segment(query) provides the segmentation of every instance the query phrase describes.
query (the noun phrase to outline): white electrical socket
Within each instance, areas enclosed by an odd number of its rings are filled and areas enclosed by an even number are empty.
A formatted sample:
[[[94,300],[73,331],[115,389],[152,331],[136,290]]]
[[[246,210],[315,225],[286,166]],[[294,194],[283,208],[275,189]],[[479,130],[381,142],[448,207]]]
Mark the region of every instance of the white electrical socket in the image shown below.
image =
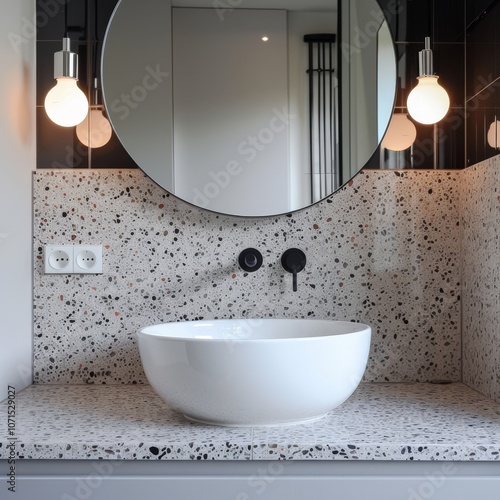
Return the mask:
[[[73,273],[82,274],[102,274],[103,263],[102,256],[102,245],[85,245],[81,246],[74,246]]]
[[[44,270],[45,274],[69,274],[73,273],[73,246],[69,245],[46,245],[44,249]]]
[[[103,263],[102,256],[102,245],[83,245],[79,246],[67,245],[46,245],[44,249],[44,270],[45,274],[102,274]]]

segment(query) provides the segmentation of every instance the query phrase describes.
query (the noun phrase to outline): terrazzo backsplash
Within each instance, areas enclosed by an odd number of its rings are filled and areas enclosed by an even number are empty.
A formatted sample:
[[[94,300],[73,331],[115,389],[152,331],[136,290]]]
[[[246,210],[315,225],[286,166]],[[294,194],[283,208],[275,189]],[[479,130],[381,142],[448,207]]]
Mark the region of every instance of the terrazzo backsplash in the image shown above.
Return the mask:
[[[500,403],[500,213],[500,156],[482,162],[464,171],[461,180],[462,219],[463,289],[463,325],[462,329],[463,349],[463,381],[485,395]]]
[[[364,171],[329,199],[306,210],[284,216],[248,219],[224,216],[197,209],[169,195],[138,170],[106,171],[41,170],[34,172],[34,383],[102,383],[113,384],[146,383],[133,333],[142,327],[153,323],[200,319],[269,317],[338,319],[364,322],[372,326],[372,347],[364,381],[415,382],[443,379],[461,380],[459,179],[459,171]],[[43,275],[42,257],[44,244],[103,244],[103,275]],[[282,253],[293,246],[302,249],[307,257],[306,269],[298,275],[298,291],[293,293],[291,277],[279,264]],[[265,262],[259,271],[247,274],[238,267],[238,254],[248,246],[261,250]]]

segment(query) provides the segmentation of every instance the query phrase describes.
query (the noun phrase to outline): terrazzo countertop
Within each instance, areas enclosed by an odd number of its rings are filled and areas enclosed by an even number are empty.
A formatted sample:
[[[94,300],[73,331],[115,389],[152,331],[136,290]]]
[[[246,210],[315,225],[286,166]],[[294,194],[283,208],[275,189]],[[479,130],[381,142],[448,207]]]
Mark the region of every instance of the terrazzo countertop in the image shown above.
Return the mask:
[[[9,408],[15,410],[14,419],[8,420],[6,400],[0,406],[0,459],[6,459],[14,448],[17,459],[37,459],[216,460],[322,459],[387,460],[432,460],[489,461],[500,460],[500,406],[460,382],[446,385],[426,384],[361,384],[353,396],[322,419],[306,424],[278,427],[218,427],[187,422],[175,409],[165,404],[148,385],[34,385],[16,394]]]

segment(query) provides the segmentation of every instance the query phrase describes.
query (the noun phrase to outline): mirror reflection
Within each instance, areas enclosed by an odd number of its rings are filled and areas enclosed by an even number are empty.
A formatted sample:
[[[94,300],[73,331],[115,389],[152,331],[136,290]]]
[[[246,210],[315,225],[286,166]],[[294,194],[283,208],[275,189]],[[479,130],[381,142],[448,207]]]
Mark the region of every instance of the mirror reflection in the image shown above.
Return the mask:
[[[395,63],[392,39],[376,0],[337,1],[333,0],[205,0],[145,1],[121,0],[109,25],[104,48],[102,75],[105,100],[112,125],[130,155],[151,178],[170,192],[190,203],[215,212],[244,216],[269,216],[304,208],[328,196],[351,178],[370,158],[382,138],[391,114],[395,87]],[[134,30],[129,29],[134,19]]]

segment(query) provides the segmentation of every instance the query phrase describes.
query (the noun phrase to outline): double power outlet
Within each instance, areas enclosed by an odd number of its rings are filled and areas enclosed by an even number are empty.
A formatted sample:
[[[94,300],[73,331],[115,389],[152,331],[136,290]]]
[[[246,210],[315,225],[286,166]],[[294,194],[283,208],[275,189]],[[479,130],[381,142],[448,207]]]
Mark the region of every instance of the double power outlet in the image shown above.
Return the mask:
[[[81,246],[67,245],[46,245],[44,248],[44,270],[45,274],[102,274],[103,263],[102,258],[102,245],[85,245]]]

